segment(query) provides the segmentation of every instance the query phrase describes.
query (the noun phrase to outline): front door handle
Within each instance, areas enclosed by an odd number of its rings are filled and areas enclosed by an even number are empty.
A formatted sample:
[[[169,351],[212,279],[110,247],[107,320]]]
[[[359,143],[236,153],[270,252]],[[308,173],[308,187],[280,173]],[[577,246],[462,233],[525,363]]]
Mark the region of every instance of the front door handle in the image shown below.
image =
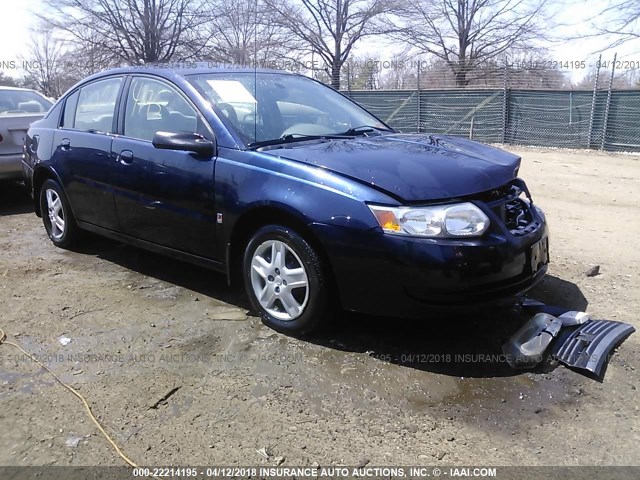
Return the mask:
[[[70,147],[70,141],[68,138],[64,138],[63,140],[62,138],[60,145],[62,150],[68,150]]]
[[[118,161],[122,164],[124,165],[128,165],[132,163],[133,159],[133,152],[129,150],[124,150],[122,151],[121,151],[118,157]]]

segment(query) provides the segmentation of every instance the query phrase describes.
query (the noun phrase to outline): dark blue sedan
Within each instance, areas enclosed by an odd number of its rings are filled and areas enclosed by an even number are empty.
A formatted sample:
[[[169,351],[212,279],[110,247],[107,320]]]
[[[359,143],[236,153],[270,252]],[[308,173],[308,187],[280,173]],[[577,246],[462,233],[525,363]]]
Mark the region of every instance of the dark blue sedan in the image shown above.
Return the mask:
[[[23,169],[47,233],[55,245],[67,248],[83,229],[225,272],[230,282],[242,280],[253,307],[268,326],[294,335],[313,331],[338,308],[383,315],[429,317],[433,312],[456,307],[473,307],[512,300],[541,280],[547,269],[548,245],[546,220],[518,174],[520,158],[504,151],[467,140],[444,136],[397,133],[371,114],[332,89],[303,76],[275,71],[234,69],[133,67],[108,71],[89,77],[68,91],[41,120],[31,125],[24,148]]]

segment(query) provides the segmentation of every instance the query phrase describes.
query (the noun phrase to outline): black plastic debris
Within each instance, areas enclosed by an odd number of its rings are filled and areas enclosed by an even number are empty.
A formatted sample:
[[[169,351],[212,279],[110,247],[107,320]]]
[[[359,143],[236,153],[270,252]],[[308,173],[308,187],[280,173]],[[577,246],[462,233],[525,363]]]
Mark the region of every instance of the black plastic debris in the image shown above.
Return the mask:
[[[557,317],[569,311],[569,309],[567,308],[550,305],[544,303],[534,299],[525,297],[520,299],[519,306],[523,309],[529,311],[533,313],[546,313]]]
[[[565,327],[583,324],[590,320],[590,316],[587,313],[578,311],[568,311],[556,317],[562,322],[562,326]]]
[[[608,360],[610,352],[635,330],[633,326],[621,322],[605,320],[592,320],[587,313],[551,305],[529,298],[522,298],[519,305],[522,309],[536,314],[519,329],[502,347],[508,363],[513,369],[533,368],[544,359],[546,355],[570,367],[585,370],[601,377],[605,364]]]
[[[590,320],[576,328],[562,334],[552,348],[552,356],[561,362],[571,367],[588,370],[599,377],[612,349],[635,331],[634,327],[625,323],[607,320]]]
[[[590,316],[586,312],[575,311],[562,307],[554,306],[545,304],[537,300],[528,298],[523,298],[520,302],[520,307],[526,310],[536,313],[545,313],[556,317],[562,321],[562,326],[565,327],[582,324],[589,320]]]

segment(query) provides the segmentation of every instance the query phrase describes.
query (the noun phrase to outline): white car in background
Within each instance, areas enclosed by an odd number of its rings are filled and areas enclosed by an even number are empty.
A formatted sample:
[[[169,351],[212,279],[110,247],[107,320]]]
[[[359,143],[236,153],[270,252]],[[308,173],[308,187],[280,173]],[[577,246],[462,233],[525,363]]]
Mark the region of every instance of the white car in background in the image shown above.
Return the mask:
[[[11,179],[21,179],[23,175],[21,161],[26,133],[31,123],[44,117],[52,104],[50,100],[34,90],[22,88],[0,86],[0,180]]]

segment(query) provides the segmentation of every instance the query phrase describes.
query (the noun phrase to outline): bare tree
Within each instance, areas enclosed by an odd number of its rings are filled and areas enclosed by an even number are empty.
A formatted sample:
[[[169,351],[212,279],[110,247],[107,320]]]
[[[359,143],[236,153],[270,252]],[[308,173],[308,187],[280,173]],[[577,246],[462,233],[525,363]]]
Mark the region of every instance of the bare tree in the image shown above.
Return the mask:
[[[403,10],[394,22],[396,28],[391,33],[394,38],[414,47],[421,53],[428,53],[443,61],[455,76],[456,85],[462,87],[469,84],[471,72],[484,63],[510,52],[529,50],[534,41],[542,37],[546,23],[544,19],[546,0],[414,0],[406,3]]]
[[[25,73],[23,84],[39,91],[50,97],[56,98],[62,94],[65,89],[69,86],[64,80],[65,74],[61,59],[64,53],[64,42],[54,36],[50,28],[35,30],[32,35],[27,56],[22,59],[22,63]]]
[[[17,80],[10,76],[5,74],[4,72],[0,72],[0,86],[9,86],[14,87],[19,86],[19,84]]]
[[[563,70],[557,65],[549,61],[550,55],[546,50],[537,51],[533,50],[519,55],[506,55],[497,58],[488,65],[481,68],[481,70],[493,71],[493,79],[498,86],[506,83],[508,88],[563,89],[572,89],[572,84],[567,70]]]
[[[592,17],[592,25],[594,33],[589,34],[581,37],[607,36],[612,39],[607,48],[613,48],[629,42],[640,39],[640,2],[637,0],[611,0],[608,5]]]
[[[360,57],[351,57],[345,61],[343,71],[343,78],[342,83],[346,83],[349,90],[355,89],[358,90],[373,90],[379,88],[383,62],[377,58],[369,56],[362,56]]]
[[[24,75],[21,81],[22,86],[39,90],[51,97],[58,97],[77,82],[90,75],[111,67],[118,65],[113,56],[92,44],[82,48],[72,42],[66,41],[58,37],[54,28],[45,25],[33,32],[27,55],[21,58],[21,65]]]
[[[394,10],[396,5],[395,0],[388,1],[383,0],[266,0],[267,4],[279,15],[279,24],[288,29],[292,36],[304,42],[306,52],[319,55],[325,64],[331,79],[331,84],[335,89],[340,89],[340,75],[342,67],[357,43],[365,37],[384,31],[378,21],[383,15]]]
[[[591,69],[576,85],[576,89],[583,89],[592,90],[596,81],[598,84],[598,88],[607,88],[610,80],[611,71],[605,70],[600,70],[598,74],[596,69]],[[616,90],[633,89],[638,89],[640,86],[640,72],[637,70],[629,70],[616,73],[614,76],[612,84],[612,88]]]
[[[278,62],[293,56],[293,51],[300,48],[299,41],[290,38],[286,29],[277,22],[274,17],[275,13],[263,0],[216,0],[211,6],[210,20],[203,27],[209,39],[209,43],[203,53],[208,57],[216,61],[233,64],[251,66],[256,65],[263,66]]]
[[[47,13],[40,16],[42,20],[53,27],[68,33],[77,44],[85,48],[91,46],[104,52],[108,52],[122,62],[131,63],[142,63],[177,61],[184,60],[186,55],[198,53],[199,49],[193,45],[204,45],[198,37],[202,23],[207,19],[198,13],[205,0],[44,0]]]
[[[62,57],[61,62],[67,70],[79,80],[88,76],[106,69],[115,67],[122,66],[123,62],[120,58],[115,56],[110,52],[101,47],[99,40],[100,35],[94,31],[88,30],[79,35],[90,40],[84,45],[80,45],[75,42],[69,42],[68,48]]]

